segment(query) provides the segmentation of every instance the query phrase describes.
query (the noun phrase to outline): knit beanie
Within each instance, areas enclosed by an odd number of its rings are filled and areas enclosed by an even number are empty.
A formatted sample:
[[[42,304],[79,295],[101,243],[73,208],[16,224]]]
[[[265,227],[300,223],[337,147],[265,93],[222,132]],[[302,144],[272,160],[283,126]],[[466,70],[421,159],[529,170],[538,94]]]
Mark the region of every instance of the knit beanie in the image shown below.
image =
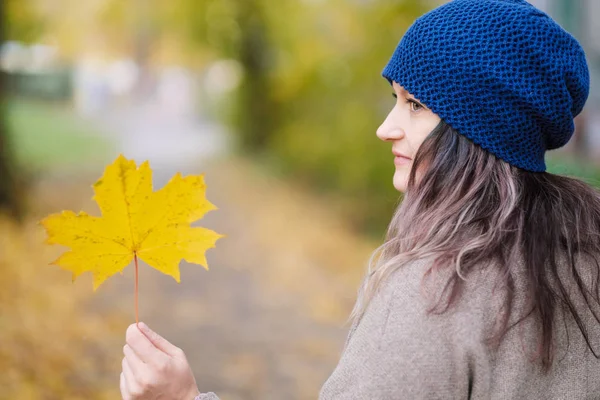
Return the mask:
[[[584,51],[576,39],[563,29],[546,14],[523,0],[453,0],[418,18],[406,32],[381,75],[391,83],[395,81],[461,134],[488,151],[512,165],[533,172],[545,171],[544,151],[558,148],[566,144],[574,132],[574,117],[582,111],[589,93],[589,73]]]

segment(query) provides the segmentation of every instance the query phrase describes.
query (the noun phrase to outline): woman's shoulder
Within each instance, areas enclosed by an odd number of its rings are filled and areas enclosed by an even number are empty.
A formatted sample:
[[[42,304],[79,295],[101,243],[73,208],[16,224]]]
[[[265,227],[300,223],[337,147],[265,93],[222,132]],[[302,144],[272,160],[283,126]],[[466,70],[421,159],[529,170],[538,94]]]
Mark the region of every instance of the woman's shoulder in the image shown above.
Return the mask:
[[[470,360],[486,357],[487,351],[481,339],[481,321],[486,311],[471,297],[470,303],[477,304],[477,308],[470,310],[461,304],[458,308],[441,314],[427,313],[428,303],[422,295],[423,287],[421,283],[431,264],[431,260],[424,259],[409,262],[390,274],[373,298],[361,320],[353,326],[339,365],[323,390],[324,398],[358,398],[353,396],[342,397],[339,393],[369,393],[370,398],[433,398],[444,393],[443,398],[465,398],[464,394],[468,392]],[[485,272],[477,272],[477,276],[485,277]]]
[[[458,340],[466,340],[477,346],[497,336],[506,316],[508,327],[524,319],[528,319],[528,324],[535,322],[536,318],[526,318],[530,313],[532,305],[530,274],[527,263],[521,258],[514,258],[510,265],[501,265],[496,262],[482,262],[474,266],[469,272],[458,275],[454,266],[436,269],[432,258],[412,261],[397,269],[382,286],[378,301],[373,306],[386,309],[389,316],[386,320],[386,332],[405,329],[408,321],[418,329],[425,327],[444,331]],[[578,285],[571,266],[563,256],[557,257],[556,273],[564,287],[564,294],[569,296],[578,310],[584,313],[588,312],[587,305],[582,297],[580,283],[588,292],[592,291],[598,275],[597,266],[587,257],[581,256],[576,259],[576,268],[582,278]],[[554,285],[557,278],[549,277],[549,284]],[[593,327],[598,322],[590,319]],[[556,287],[555,292],[560,293]]]
[[[400,267],[393,272],[382,286],[382,293],[388,303],[393,306],[401,307],[406,303],[410,303],[424,313],[430,308],[434,314],[440,312],[440,307],[435,307],[436,304],[450,304],[444,313],[451,315],[455,312],[473,314],[480,314],[487,313],[490,308],[497,307],[501,304],[500,299],[507,293],[502,278],[502,271],[496,264],[489,262],[482,262],[474,266],[467,272],[462,271],[458,273],[454,265],[439,267],[435,266],[435,260],[431,257],[413,260]],[[437,312],[433,312],[434,308]]]
[[[431,328],[437,326],[444,330],[450,329],[459,330],[457,337],[467,328],[470,332],[469,337],[474,337],[477,329],[484,336],[494,322],[494,318],[502,306],[507,291],[501,278],[502,271],[494,264],[483,262],[475,266],[467,273],[462,272],[458,274],[454,266],[435,268],[433,258],[426,258],[411,261],[396,270],[389,278],[382,289],[382,298],[379,304],[389,308],[390,316],[387,325],[403,327],[408,319],[416,323],[421,322]]]
[[[521,316],[527,301],[527,292],[522,288],[524,269],[522,261],[515,261],[518,265],[510,266],[510,270],[518,271],[512,290],[507,287],[505,277],[506,269],[491,262],[482,262],[474,266],[469,272],[458,275],[454,266],[434,268],[434,258],[423,258],[409,261],[395,270],[381,283],[361,319],[352,324],[346,342],[346,347],[353,336],[374,338],[393,347],[412,342],[416,344],[425,338],[429,338],[429,343],[436,343],[437,339],[443,340],[464,351],[481,353],[489,350],[506,311],[506,299],[512,295],[512,306],[508,316],[511,320]]]

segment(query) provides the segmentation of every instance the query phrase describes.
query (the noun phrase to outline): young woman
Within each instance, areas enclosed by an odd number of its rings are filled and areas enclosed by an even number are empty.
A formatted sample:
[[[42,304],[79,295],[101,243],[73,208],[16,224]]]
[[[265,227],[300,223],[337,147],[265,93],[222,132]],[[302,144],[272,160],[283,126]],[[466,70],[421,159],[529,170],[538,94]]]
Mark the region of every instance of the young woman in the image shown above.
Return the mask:
[[[390,222],[386,240],[373,256],[352,315],[353,322],[340,362],[321,390],[320,399],[600,399],[600,264],[600,194],[582,181],[545,173],[544,152],[565,145],[574,132],[574,117],[581,112],[589,93],[589,74],[584,52],[577,41],[546,15],[523,0],[453,0],[416,20],[399,44],[382,74],[392,85],[396,104],[376,133],[379,138],[391,144],[395,165],[394,186],[406,195]],[[121,388],[124,399],[219,399],[214,393],[199,393],[183,352],[143,325],[141,333],[133,324],[127,331]]]

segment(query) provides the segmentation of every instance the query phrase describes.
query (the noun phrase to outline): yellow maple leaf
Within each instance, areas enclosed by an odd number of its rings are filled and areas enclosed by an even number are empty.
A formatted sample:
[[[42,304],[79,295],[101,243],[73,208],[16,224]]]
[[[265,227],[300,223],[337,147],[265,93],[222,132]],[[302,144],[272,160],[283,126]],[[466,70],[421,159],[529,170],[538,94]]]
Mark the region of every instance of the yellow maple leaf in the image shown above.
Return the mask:
[[[205,198],[206,187],[203,175],[182,177],[179,172],[160,190],[153,192],[152,181],[152,171],[147,161],[137,167],[135,162],[120,155],[111,165],[107,166],[102,177],[93,186],[96,201],[102,213],[101,217],[67,211],[50,215],[41,221],[47,232],[47,243],[67,246],[71,249],[52,263],[73,272],[73,282],[82,272],[90,271],[93,275],[94,291],[110,276],[123,270],[136,256],[152,267],[180,282],[179,264],[181,259],[201,265],[208,269],[205,252],[214,247],[217,240],[225,236],[201,227],[190,227],[191,223],[201,218],[209,211],[218,209]]]

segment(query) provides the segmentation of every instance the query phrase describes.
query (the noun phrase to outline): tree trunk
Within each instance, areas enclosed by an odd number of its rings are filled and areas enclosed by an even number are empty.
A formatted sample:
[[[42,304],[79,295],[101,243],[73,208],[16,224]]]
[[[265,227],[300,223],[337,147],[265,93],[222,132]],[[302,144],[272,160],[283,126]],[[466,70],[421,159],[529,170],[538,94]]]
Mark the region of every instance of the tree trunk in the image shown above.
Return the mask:
[[[257,0],[242,0],[240,4],[240,13],[238,22],[243,33],[239,50],[238,59],[244,69],[244,79],[241,86],[236,118],[236,124],[241,137],[241,144],[245,150],[256,153],[264,151],[274,133],[277,129],[277,119],[278,113],[277,104],[271,97],[272,90],[269,76],[271,50],[267,35],[265,18]]]
[[[0,210],[17,219],[21,218],[23,214],[15,173],[12,149],[10,145],[6,126],[5,93],[5,84],[6,74],[0,71]],[[6,17],[6,12],[4,2],[0,0],[0,44],[4,43],[7,24]]]

